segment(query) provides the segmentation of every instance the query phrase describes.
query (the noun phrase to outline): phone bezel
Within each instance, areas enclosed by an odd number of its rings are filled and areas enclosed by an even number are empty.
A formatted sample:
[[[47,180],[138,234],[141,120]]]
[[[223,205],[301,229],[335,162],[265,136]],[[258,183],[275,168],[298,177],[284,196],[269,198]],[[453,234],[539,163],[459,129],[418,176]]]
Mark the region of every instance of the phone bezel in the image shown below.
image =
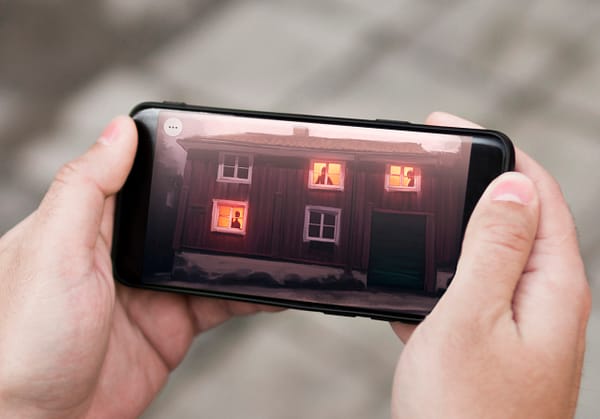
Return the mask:
[[[374,120],[241,110],[189,105],[183,103],[163,102],[144,102],[135,106],[129,114],[136,120],[139,142],[133,167],[124,186],[117,196],[115,214],[115,223],[112,252],[114,276],[117,281],[127,286],[193,295],[199,295],[313,311],[346,316],[360,316],[383,320],[417,323],[425,317],[420,315],[367,308],[344,307],[319,303],[285,300],[268,297],[248,296],[228,293],[142,283],[143,250],[145,239],[154,153],[154,147],[157,119],[153,121],[139,112],[151,109],[161,110],[171,110],[210,113],[257,118],[387,129],[471,136],[476,138],[472,145],[466,191],[462,234],[479,197],[491,181],[502,172],[514,170],[514,148],[510,140],[505,134],[494,130],[425,125],[393,120]],[[495,170],[489,170],[490,160],[496,165]]]

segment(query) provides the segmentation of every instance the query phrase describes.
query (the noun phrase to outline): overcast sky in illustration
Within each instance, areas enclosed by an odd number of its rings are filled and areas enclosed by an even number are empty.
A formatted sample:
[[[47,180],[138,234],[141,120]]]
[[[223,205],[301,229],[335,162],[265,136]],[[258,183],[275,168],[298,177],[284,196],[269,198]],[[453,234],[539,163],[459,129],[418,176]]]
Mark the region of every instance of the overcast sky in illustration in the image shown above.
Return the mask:
[[[170,117],[179,118],[182,122],[182,131],[172,140],[197,136],[234,135],[251,132],[256,133],[287,135],[292,135],[294,128],[307,128],[310,136],[334,138],[341,138],[393,142],[408,142],[420,144],[424,150],[442,152],[455,153],[460,150],[461,142],[461,136],[452,135],[382,129],[311,123],[284,121],[206,113],[196,113],[180,111],[160,111],[158,131],[158,138],[165,140],[169,138],[165,133],[163,126],[165,121]],[[173,150],[174,158],[185,160],[185,155]],[[177,148],[172,141],[173,146],[167,145],[169,149]]]

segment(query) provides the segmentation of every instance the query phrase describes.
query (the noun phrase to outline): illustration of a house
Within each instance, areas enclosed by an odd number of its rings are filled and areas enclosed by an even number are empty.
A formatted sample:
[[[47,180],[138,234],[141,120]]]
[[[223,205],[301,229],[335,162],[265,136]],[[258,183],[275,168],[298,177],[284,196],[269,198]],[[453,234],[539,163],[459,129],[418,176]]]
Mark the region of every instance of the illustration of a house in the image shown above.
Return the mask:
[[[427,151],[419,143],[326,138],[311,135],[306,127],[297,127],[288,135],[253,133],[179,138],[176,142],[188,153],[177,205],[173,242],[174,252],[195,252],[284,262],[334,267],[348,274],[364,277],[367,289],[390,287],[434,293],[445,288],[459,253],[469,151],[464,145],[458,152]]]

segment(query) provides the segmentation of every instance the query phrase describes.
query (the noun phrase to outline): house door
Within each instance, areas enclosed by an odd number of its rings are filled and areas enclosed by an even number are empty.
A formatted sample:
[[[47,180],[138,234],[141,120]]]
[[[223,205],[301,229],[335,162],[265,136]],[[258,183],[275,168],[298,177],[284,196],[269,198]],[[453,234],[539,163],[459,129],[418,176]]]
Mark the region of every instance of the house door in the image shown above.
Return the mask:
[[[370,251],[367,282],[369,286],[392,286],[407,289],[424,290],[424,284],[426,264],[426,238],[427,216],[422,214],[406,214],[394,212],[386,212],[373,210],[371,224]]]

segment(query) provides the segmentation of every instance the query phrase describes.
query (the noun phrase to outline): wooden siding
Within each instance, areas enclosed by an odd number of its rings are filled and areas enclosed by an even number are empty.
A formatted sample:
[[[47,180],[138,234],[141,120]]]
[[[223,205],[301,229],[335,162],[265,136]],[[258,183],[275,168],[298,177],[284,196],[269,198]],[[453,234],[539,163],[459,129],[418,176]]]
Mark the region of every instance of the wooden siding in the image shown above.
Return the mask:
[[[349,270],[367,271],[369,263],[371,214],[375,211],[391,210],[397,213],[419,213],[427,216],[427,267],[426,290],[435,291],[435,269],[452,269],[460,250],[460,238],[468,157],[468,150],[459,155],[446,158],[443,162],[429,155],[411,156],[410,162],[421,169],[421,187],[419,191],[385,191],[386,159],[380,157],[365,161],[362,154],[346,160],[344,190],[308,189],[310,158],[319,156],[285,156],[262,153],[255,149],[251,184],[217,181],[219,153],[216,149],[189,149],[180,197],[173,243],[174,250],[189,249],[253,257],[259,257],[340,267]],[[338,244],[303,240],[306,205],[341,208],[339,238]],[[211,231],[213,199],[248,202],[246,234],[240,235]]]

